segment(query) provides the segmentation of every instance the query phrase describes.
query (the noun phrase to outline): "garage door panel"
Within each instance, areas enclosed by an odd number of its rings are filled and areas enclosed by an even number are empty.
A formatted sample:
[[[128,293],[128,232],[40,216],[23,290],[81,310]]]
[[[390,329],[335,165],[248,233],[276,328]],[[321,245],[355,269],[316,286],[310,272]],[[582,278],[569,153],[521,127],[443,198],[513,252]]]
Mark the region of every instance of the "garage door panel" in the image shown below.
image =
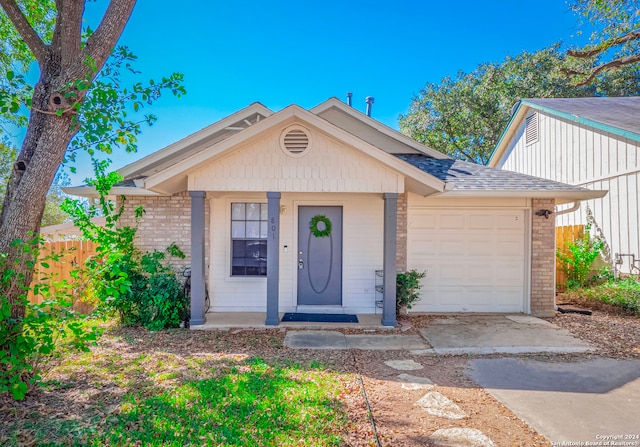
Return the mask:
[[[440,217],[439,228],[445,230],[461,230],[465,228],[466,224],[466,216],[462,215],[455,213],[457,214],[442,214]]]
[[[468,228],[472,230],[481,229],[487,230],[493,229],[496,225],[495,216],[488,214],[476,214],[470,221]]]
[[[431,312],[520,312],[524,311],[526,255],[524,210],[481,211],[477,210],[447,210],[427,209],[415,210],[409,209],[408,260],[409,267],[428,271],[421,292],[422,299],[412,310]],[[426,226],[421,220],[426,220],[430,223]]]

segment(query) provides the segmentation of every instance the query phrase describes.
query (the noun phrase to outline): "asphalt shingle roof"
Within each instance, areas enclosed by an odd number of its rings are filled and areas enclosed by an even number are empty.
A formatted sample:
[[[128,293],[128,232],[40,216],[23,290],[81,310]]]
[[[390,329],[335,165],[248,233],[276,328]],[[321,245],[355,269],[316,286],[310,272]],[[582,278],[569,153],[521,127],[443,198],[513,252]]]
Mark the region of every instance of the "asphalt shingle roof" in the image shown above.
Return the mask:
[[[588,97],[586,98],[531,98],[523,99],[523,102],[534,106],[536,105],[559,111],[577,117],[583,118],[617,128],[638,134],[640,134],[640,97]]]
[[[505,170],[492,168],[486,166],[459,160],[447,159],[435,159],[425,155],[413,154],[398,154],[397,157],[429,174],[445,182],[452,182],[454,186],[453,190],[486,190],[505,191],[509,190],[564,191],[586,191],[585,188]]]

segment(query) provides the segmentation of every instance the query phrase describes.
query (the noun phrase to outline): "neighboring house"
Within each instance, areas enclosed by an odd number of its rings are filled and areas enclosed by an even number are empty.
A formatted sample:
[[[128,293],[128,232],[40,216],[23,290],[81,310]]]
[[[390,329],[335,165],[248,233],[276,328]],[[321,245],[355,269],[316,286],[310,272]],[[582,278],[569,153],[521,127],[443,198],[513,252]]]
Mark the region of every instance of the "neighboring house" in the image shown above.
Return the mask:
[[[40,234],[46,241],[58,241],[78,239],[81,235],[81,230],[72,223],[74,222],[66,222],[64,223],[42,227],[40,230]],[[105,217],[99,216],[90,219],[92,223],[99,226],[103,226],[107,223]]]
[[[138,244],[142,249],[164,248],[174,241],[187,253],[192,272],[192,325],[204,324],[204,286],[206,280],[212,312],[265,311],[267,324],[278,324],[280,311],[315,311],[357,313],[382,313],[382,325],[395,326],[395,273],[412,268],[427,272],[420,302],[411,310],[421,312],[516,312],[550,315],[554,310],[554,220],[538,215],[558,204],[603,196],[601,192],[454,160],[401,134],[334,98],[309,110],[293,105],[275,113],[257,102],[220,121],[119,170],[124,180],[111,191],[127,196],[125,224],[134,224],[133,210],[141,204],[147,211],[139,223]],[[68,193],[90,196],[96,192],[87,186],[64,189]]]
[[[636,259],[636,269],[640,266],[640,97],[619,97],[621,98],[524,99],[518,103],[488,165],[596,190],[609,190],[605,197],[592,199],[583,204],[577,203],[573,206],[560,207],[556,222],[557,226],[587,224],[586,207],[591,210],[595,223],[604,236],[613,262],[618,261],[617,269],[629,273],[632,260]]]

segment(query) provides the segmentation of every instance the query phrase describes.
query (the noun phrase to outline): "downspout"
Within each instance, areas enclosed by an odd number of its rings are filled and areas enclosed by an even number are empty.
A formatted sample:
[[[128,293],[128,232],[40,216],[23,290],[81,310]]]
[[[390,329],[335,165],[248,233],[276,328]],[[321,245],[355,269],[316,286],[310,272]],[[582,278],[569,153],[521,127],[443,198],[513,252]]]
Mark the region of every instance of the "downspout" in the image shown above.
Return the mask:
[[[555,214],[556,218],[561,215],[576,211],[580,208],[581,201],[577,200],[575,201],[574,201],[572,206],[566,209],[560,210],[561,211],[556,211]],[[560,311],[556,301],[556,296],[554,293],[554,310],[556,311]]]
[[[566,214],[578,210],[580,207],[581,201],[574,201],[572,206],[569,208],[558,211],[555,212],[556,217],[560,215]]]

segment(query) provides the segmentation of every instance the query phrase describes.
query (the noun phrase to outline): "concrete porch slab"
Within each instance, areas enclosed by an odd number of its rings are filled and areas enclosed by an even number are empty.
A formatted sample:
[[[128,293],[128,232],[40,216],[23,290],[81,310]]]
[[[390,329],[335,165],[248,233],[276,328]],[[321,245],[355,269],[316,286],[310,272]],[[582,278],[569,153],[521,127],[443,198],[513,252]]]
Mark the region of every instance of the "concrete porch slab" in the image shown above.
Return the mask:
[[[546,352],[553,353],[577,353],[589,351],[594,349],[591,345],[572,336],[569,332],[541,319],[525,315],[457,315],[453,317],[435,320],[427,327],[420,330],[421,335],[427,339],[437,354],[445,355],[450,354],[491,354],[498,353],[513,354]]]
[[[381,325],[381,314],[357,314],[359,323],[325,323],[303,322],[282,322],[277,326],[269,326],[265,325],[266,312],[210,312],[206,314],[206,324],[190,327],[194,330],[227,330],[233,328],[261,329],[278,328],[286,328],[328,330],[343,328],[369,330],[391,329]],[[280,320],[285,313],[280,313]]]

